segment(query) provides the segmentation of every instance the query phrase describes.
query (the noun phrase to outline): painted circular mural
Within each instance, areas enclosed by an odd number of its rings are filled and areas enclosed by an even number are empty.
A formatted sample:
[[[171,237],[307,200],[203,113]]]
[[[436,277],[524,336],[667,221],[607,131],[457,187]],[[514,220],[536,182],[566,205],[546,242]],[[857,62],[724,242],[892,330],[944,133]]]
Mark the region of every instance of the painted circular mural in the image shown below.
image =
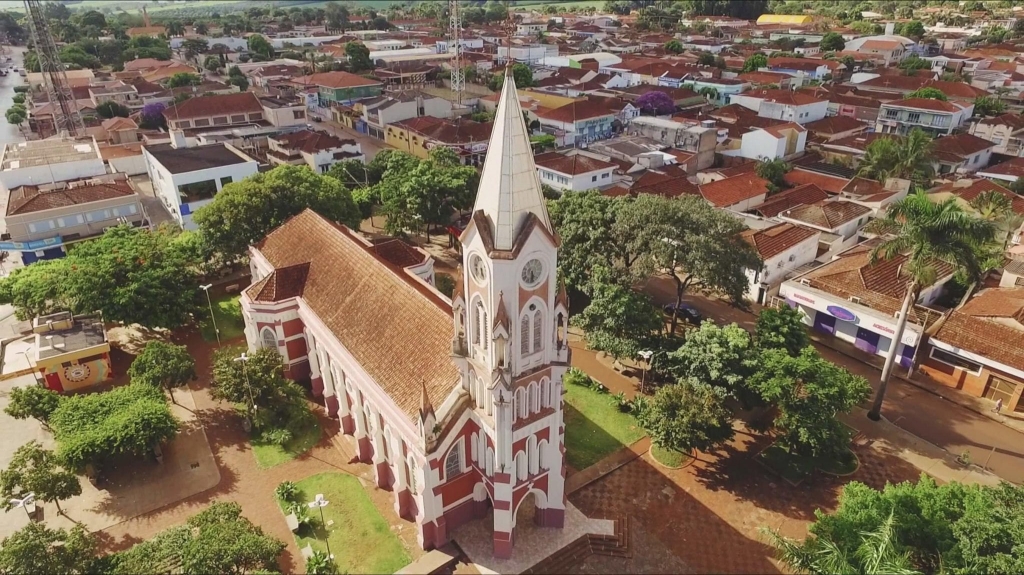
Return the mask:
[[[67,381],[76,383],[84,381],[88,379],[90,375],[90,368],[88,365],[82,364],[80,365],[74,365],[64,368],[64,377]]]

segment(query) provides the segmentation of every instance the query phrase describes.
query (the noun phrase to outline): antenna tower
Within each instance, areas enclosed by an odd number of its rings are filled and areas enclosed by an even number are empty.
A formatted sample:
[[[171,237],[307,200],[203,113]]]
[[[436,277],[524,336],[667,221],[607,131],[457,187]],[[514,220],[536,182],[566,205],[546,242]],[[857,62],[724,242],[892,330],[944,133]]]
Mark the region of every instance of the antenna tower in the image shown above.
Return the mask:
[[[465,80],[461,55],[462,49],[460,36],[462,27],[461,20],[460,4],[459,0],[449,0],[449,41],[448,50],[452,57],[450,61],[451,67],[451,89],[455,94],[456,104],[462,106],[463,95]]]
[[[83,120],[79,112],[66,75],[64,65],[61,61],[46,19],[41,2],[37,0],[24,0],[31,34],[48,98],[53,107],[54,127],[59,134],[65,133],[73,137],[81,135],[85,132]]]

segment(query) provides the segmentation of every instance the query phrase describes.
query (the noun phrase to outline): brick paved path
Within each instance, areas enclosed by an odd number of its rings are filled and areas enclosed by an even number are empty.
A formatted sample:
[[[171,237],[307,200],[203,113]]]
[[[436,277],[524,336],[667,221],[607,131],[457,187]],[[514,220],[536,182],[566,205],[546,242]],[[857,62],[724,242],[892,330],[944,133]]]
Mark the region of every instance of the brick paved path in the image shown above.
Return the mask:
[[[213,399],[210,395],[206,374],[210,373],[211,354],[216,348],[194,333],[182,341],[195,358],[200,379],[190,384],[199,418],[204,424],[214,456],[221,473],[221,482],[214,488],[161,509],[113,526],[97,534],[101,539],[103,552],[121,550],[182,522],[215,501],[233,501],[240,504],[244,515],[262,528],[264,532],[285,541],[288,547],[280,559],[280,567],[284,573],[303,572],[300,555],[292,534],[288,529],[273,494],[277,485],[284,480],[297,481],[315,474],[329,471],[352,474],[361,477],[369,495],[403,541],[413,558],[422,553],[415,544],[415,530],[410,522],[401,519],[392,511],[392,494],[373,487],[372,471],[366,465],[349,463],[349,459],[330,439],[338,430],[338,421],[326,418],[322,409],[317,411],[324,434],[318,445],[298,458],[270,469],[259,469],[248,442],[248,434],[242,429],[241,418],[231,406]]]
[[[752,457],[770,439],[740,432],[718,457],[701,453],[695,464],[680,470],[668,470],[654,463],[649,454],[628,464],[570,496],[571,501],[590,517],[615,518],[627,515],[678,559],[698,573],[772,573],[780,571],[771,549],[763,543],[758,531],[762,526],[777,529],[788,537],[803,538],[816,508],[833,510],[841,485],[853,479],[881,488],[885,482],[917,479],[919,472],[901,459],[881,454],[869,447],[856,449],[863,465],[852,477],[834,478],[818,475],[795,487],[790,486],[760,466]],[[597,567],[583,565],[579,572],[596,572]],[[631,570],[635,573],[640,564],[635,563]],[[634,553],[637,563],[643,559]]]

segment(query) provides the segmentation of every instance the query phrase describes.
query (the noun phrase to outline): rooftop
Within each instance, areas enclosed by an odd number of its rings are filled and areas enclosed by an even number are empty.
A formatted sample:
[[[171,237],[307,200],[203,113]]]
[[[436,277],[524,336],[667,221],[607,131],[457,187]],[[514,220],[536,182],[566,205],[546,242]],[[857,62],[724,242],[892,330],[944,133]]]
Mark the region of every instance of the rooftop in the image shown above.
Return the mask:
[[[1005,162],[982,169],[982,173],[1018,178],[1024,175],[1024,157],[1015,157]]]
[[[169,144],[148,145],[143,148],[165,168],[173,174],[178,174],[245,163],[253,160],[234,151],[225,144],[215,144],[204,146],[181,148],[176,148]]]
[[[964,159],[987,149],[993,148],[996,144],[988,140],[966,133],[959,133],[934,139],[932,147],[933,155],[941,160],[955,162],[963,161]]]
[[[747,211],[755,212],[766,218],[774,217],[785,211],[801,205],[812,204],[827,199],[829,194],[814,184],[804,184],[775,194],[762,203]]]
[[[1024,288],[990,288],[979,293],[960,309],[953,311],[932,337],[940,341],[1016,369],[1024,370],[1024,348],[1020,344],[1024,320]]]
[[[728,207],[758,196],[768,194],[767,181],[760,178],[752,171],[699,186],[701,195],[709,202],[716,207]]]
[[[811,238],[820,235],[819,231],[788,223],[784,223],[760,230],[747,230],[740,235],[757,250],[762,259],[768,259],[780,254],[793,247]]]
[[[82,181],[61,182],[42,186],[27,185],[18,187],[11,190],[7,208],[7,216],[31,213],[115,198],[134,196],[136,193],[126,179],[105,181],[99,178]]]
[[[809,225],[828,230],[833,230],[843,225],[863,217],[871,212],[870,208],[846,201],[830,201],[826,200],[793,208],[782,213],[783,217],[801,222]]]
[[[882,106],[907,108],[940,112],[953,113],[960,111],[961,108],[950,102],[933,99],[923,98],[907,98],[909,99],[895,100],[881,104]]]
[[[343,140],[333,135],[323,132],[315,131],[306,129],[278,136],[271,136],[270,139],[274,140],[283,147],[289,149],[297,150],[311,154],[317,152],[342,147],[346,145],[355,145],[357,141],[350,139]]]
[[[831,116],[803,125],[807,130],[813,133],[826,134],[830,135],[859,130],[863,131],[868,128],[866,124],[848,116]]]
[[[92,138],[53,138],[49,139],[29,141],[5,145],[0,160],[0,167],[3,171],[79,161],[94,159],[99,159],[99,153],[95,143]]]
[[[35,327],[37,347],[37,359],[43,359],[58,356],[106,344],[107,340],[102,318],[97,315],[82,316],[74,317],[68,312],[61,312],[47,316],[41,316],[34,319],[33,323]],[[52,322],[53,327],[47,330],[48,322]]]
[[[180,103],[165,108],[163,112],[164,117],[170,120],[178,119],[203,118],[214,116],[228,116],[234,114],[263,112],[259,99],[253,92],[241,92],[239,93],[193,97]]]
[[[535,164],[541,168],[573,176],[601,170],[612,169],[617,165],[582,154],[567,155],[556,152],[548,152],[534,157]]]

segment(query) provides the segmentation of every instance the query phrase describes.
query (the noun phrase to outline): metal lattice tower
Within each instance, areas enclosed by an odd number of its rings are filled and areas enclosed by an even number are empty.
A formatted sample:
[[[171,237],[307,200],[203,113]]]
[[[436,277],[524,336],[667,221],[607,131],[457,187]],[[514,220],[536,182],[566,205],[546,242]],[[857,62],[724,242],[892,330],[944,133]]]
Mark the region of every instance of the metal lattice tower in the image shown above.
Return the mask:
[[[73,137],[85,134],[84,124],[67,78],[64,65],[61,61],[40,1],[36,0],[24,0],[31,35],[49,101],[53,106],[54,127],[59,134],[65,133]]]
[[[459,0],[449,0],[449,39],[448,50],[452,57],[450,61],[451,65],[451,88],[455,95],[457,105],[461,107],[462,103],[465,80],[461,55],[462,50],[461,41],[461,15],[460,11]]]

